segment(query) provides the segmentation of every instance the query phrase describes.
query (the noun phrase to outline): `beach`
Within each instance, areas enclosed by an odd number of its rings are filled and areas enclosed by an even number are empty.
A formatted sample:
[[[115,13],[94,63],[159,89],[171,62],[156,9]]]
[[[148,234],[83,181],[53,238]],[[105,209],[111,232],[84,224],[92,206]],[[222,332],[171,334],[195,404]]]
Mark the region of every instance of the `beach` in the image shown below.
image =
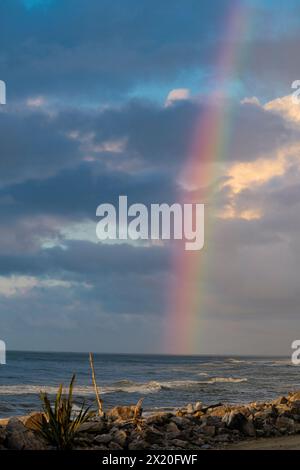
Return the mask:
[[[227,450],[233,450],[231,451],[238,450],[300,450],[300,435],[294,435],[290,436],[287,436],[271,438],[264,438],[248,440],[235,444],[233,444],[227,447]]]

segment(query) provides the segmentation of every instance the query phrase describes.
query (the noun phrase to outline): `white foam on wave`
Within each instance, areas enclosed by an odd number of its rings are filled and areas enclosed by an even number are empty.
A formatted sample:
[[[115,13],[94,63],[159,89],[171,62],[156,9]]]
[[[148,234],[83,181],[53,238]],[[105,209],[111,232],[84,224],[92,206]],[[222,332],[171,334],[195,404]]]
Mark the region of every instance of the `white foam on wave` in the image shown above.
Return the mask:
[[[56,394],[59,387],[55,386],[33,385],[22,384],[20,385],[0,386],[0,395],[18,395],[35,394],[39,395],[41,391],[50,394]],[[74,392],[80,394],[84,395],[88,395],[93,393],[93,388],[86,386],[78,386],[74,388]]]
[[[281,366],[287,366],[285,365],[289,366],[292,365],[291,360],[290,358],[288,359],[273,360],[270,362],[270,366],[272,367]]]
[[[247,359],[243,359],[229,358],[227,362],[228,364],[228,362],[232,364],[239,364],[250,365],[255,364],[255,361]]]
[[[206,383],[240,383],[247,382],[247,378],[242,378],[224,377],[216,377],[211,379]]]
[[[120,381],[100,388],[100,394],[121,393],[132,393],[147,394],[159,392],[161,390],[187,389],[200,387],[206,385],[217,383],[239,383],[246,382],[247,378],[221,377],[215,377],[202,381],[188,380],[160,381],[151,381],[144,383],[139,383],[127,380]],[[20,385],[0,386],[0,395],[25,395],[30,394],[39,395],[41,391],[47,392],[49,394],[57,394],[57,386],[31,385],[24,384]],[[79,385],[74,387],[74,395],[87,396],[94,396],[94,390],[92,386],[81,386]]]

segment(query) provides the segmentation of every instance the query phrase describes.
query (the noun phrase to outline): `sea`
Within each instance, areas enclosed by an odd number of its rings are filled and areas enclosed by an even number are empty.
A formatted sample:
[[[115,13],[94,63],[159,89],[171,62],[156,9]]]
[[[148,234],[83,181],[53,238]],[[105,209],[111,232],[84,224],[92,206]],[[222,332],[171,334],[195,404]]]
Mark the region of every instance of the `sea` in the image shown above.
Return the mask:
[[[244,403],[252,401],[264,401],[300,389],[300,367],[292,364],[290,358],[280,357],[180,356],[120,354],[94,354],[94,360],[97,383],[106,409],[119,405],[135,404],[140,398],[144,397],[143,409],[147,413],[159,410],[172,410],[198,401],[208,405],[219,403]],[[29,414],[29,412],[41,409],[40,392],[45,390],[53,399],[61,382],[67,387],[74,372],[76,376],[74,395],[75,407],[79,407],[83,401],[88,405],[96,409],[95,395],[92,383],[88,353],[20,352],[7,352],[6,365],[0,365],[0,417]]]

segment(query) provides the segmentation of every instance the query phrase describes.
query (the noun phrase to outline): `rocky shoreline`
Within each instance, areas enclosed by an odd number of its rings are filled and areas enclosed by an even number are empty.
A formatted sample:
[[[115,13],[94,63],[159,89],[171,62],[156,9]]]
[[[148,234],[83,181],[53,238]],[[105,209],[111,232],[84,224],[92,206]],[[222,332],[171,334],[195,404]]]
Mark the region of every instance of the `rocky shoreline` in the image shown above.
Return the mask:
[[[226,448],[230,444],[240,442],[248,438],[257,439],[264,437],[278,437],[300,433],[300,390],[266,403],[253,402],[246,405],[229,405],[220,403],[206,407],[202,403],[190,404],[173,412],[160,412],[144,417],[141,406],[137,411],[136,406],[121,406],[113,408],[102,417],[97,417],[83,424],[74,445],[74,450],[154,450],[159,449],[198,450]],[[54,449],[41,438],[37,429],[43,413],[33,413],[28,416],[0,421],[0,450],[41,450]]]

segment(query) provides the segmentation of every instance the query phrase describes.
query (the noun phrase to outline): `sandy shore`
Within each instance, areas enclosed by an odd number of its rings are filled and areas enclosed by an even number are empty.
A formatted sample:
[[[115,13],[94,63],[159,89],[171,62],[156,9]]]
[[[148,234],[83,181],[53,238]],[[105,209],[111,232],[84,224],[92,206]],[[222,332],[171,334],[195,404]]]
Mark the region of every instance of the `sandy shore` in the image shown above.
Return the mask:
[[[292,436],[287,436],[268,438],[263,438],[247,440],[242,442],[237,443],[227,446],[226,450],[300,450],[300,435],[290,435]]]

